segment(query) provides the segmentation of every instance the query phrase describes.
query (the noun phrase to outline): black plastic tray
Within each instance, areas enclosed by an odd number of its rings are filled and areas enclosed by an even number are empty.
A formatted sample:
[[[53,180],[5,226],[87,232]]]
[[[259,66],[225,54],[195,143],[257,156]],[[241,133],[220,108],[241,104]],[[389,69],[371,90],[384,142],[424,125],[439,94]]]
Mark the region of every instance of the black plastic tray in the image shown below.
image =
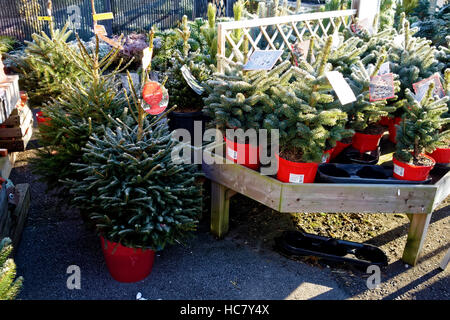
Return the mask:
[[[361,153],[357,150],[349,146],[340,153],[332,162],[335,163],[354,164],[373,165],[377,164],[379,160],[380,154],[380,147],[373,151],[369,152]]]
[[[315,256],[326,260],[353,264],[353,265],[366,268],[371,265],[376,265],[382,267],[387,266],[388,262],[386,254],[376,246],[331,238],[306,233],[297,231],[286,231],[279,237],[275,238],[275,247],[282,253],[291,256]]]
[[[331,183],[349,183],[372,184],[426,184],[432,181],[431,177],[424,181],[411,181],[395,179],[392,175],[393,171],[392,167],[388,167],[375,165],[342,164],[335,163],[319,164],[318,171],[318,177],[320,182]]]

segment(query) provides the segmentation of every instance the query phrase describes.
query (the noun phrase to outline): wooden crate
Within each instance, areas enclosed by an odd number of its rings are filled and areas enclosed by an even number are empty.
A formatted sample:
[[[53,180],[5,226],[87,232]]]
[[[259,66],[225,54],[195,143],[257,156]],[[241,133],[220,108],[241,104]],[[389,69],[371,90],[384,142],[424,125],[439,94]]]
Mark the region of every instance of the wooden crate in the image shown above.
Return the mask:
[[[22,151],[26,150],[26,147],[31,138],[33,131],[33,114],[27,104],[23,105],[19,102],[16,107],[12,112],[8,119],[1,124],[0,131],[0,148],[6,148],[9,152],[18,151]]]
[[[434,184],[429,185],[375,184],[338,184],[322,183],[302,184],[284,183],[272,177],[262,175],[258,172],[232,162],[216,154],[214,148],[224,148],[223,144],[207,147],[203,154],[203,163],[202,168],[207,178],[212,181],[211,192],[211,230],[217,237],[222,237],[228,232],[229,208],[229,199],[236,193],[240,193],[273,209],[280,212],[300,212],[313,213],[317,212],[336,213],[406,213],[411,221],[407,242],[402,259],[412,265],[416,264],[425,239],[432,212],[450,193],[450,172],[435,179]]]

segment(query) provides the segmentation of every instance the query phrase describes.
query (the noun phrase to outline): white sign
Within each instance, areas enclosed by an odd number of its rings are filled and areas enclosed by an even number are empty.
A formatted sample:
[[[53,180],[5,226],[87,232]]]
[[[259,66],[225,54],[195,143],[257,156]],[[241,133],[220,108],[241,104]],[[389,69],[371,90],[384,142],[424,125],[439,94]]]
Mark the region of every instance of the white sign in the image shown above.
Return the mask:
[[[356,98],[352,90],[346,81],[341,73],[337,71],[329,71],[331,72],[326,72],[326,76],[337,95],[342,105],[345,105],[352,102],[356,101]]]
[[[250,57],[248,61],[244,66],[243,70],[271,70],[277,61],[281,56],[283,54],[283,50],[255,50]]]

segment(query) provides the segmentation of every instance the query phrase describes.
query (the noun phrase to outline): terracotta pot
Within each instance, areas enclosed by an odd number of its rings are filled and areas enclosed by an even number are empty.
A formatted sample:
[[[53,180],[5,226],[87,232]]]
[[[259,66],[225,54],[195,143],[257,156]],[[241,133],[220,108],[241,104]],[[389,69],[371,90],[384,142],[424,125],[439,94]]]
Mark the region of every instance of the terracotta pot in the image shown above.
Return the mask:
[[[361,153],[364,153],[368,151],[373,151],[377,149],[379,145],[381,138],[384,135],[382,134],[375,135],[371,134],[365,134],[357,132],[356,132],[354,136],[353,135],[352,146],[356,149]]]
[[[119,282],[131,283],[140,281],[144,279],[151,273],[154,261],[155,252],[153,250],[149,249],[134,248],[126,247],[118,243],[108,241],[102,237],[100,237],[103,252],[108,269],[112,277]],[[105,249],[105,240],[107,245]]]
[[[431,157],[437,162],[435,163],[450,163],[450,148],[437,148],[435,151],[430,154],[427,154]]]
[[[422,181],[427,180],[429,173],[433,168],[436,162],[431,157],[424,154],[420,154],[423,156],[431,160],[433,164],[429,166],[418,166],[411,164],[405,163],[399,160],[397,160],[394,156],[393,160],[394,166],[393,173],[393,177],[400,180],[417,181]]]
[[[389,139],[392,143],[396,143],[396,135],[397,129],[395,125],[401,124],[400,123],[402,119],[401,117],[394,117],[396,118],[392,119],[389,125]]]
[[[278,162],[278,166],[277,179],[283,182],[290,183],[312,183],[314,182],[318,167],[318,163],[309,163],[293,162],[282,158],[276,153],[276,158]]]
[[[259,157],[260,147],[249,144],[242,144],[229,140],[228,140],[225,135],[224,139],[226,143],[226,158],[234,162],[254,170],[258,170],[260,166]]]

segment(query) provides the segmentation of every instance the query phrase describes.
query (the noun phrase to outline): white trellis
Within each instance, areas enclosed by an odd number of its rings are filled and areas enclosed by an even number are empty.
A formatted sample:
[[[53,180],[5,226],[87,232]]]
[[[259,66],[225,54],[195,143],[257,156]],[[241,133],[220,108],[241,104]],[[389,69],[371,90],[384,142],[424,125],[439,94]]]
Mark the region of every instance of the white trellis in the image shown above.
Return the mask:
[[[224,65],[229,61],[236,61],[243,62],[256,50],[292,50],[292,45],[298,40],[302,41],[312,36],[319,37],[323,37],[327,35],[333,34],[336,29],[349,28],[352,22],[352,18],[356,16],[357,9],[312,13],[239,21],[223,22],[218,24],[218,71],[223,73]],[[247,46],[244,50],[244,45]]]

